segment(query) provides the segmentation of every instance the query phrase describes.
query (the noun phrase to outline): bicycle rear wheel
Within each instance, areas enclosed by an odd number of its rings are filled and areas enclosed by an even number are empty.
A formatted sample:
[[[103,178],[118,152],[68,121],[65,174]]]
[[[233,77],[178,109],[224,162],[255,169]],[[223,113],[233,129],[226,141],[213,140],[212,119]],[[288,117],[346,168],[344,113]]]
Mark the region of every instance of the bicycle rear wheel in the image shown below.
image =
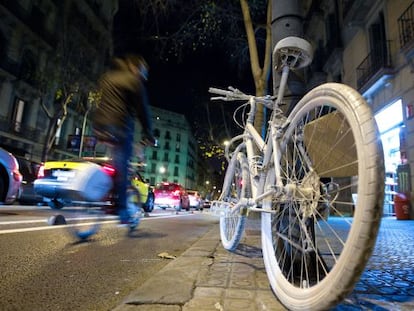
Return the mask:
[[[290,310],[326,310],[337,304],[349,294],[358,280],[373,250],[381,218],[384,188],[384,171],[382,147],[373,115],[369,107],[361,96],[349,86],[333,83],[327,83],[312,90],[298,103],[289,116],[290,121],[281,143],[281,179],[285,193],[277,198],[267,198],[263,203],[263,208],[272,212],[262,214],[262,244],[265,267],[273,290],[281,302]],[[277,183],[274,169],[267,175],[266,190],[271,189]]]
[[[226,174],[222,192],[219,202],[221,202],[220,225],[220,232],[222,244],[225,249],[233,252],[237,247],[241,239],[244,230],[246,218],[246,207],[239,204],[241,198],[245,198],[250,196],[249,166],[245,154],[239,152],[234,154],[229,164]]]
[[[81,240],[86,240],[93,235],[95,235],[99,230],[104,217],[104,212],[102,206],[75,206],[70,212],[67,217],[71,224],[69,227],[70,232],[77,238]]]

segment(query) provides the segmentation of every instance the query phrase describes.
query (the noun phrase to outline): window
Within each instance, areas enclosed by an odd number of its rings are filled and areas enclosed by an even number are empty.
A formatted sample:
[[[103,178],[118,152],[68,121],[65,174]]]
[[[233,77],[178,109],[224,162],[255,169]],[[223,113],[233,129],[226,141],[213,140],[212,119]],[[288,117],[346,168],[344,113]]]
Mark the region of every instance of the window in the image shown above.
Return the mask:
[[[402,100],[400,99],[387,106],[375,115],[375,117],[380,133],[383,146],[385,166],[387,172],[395,172],[397,167],[401,162],[401,158],[405,155],[401,155],[400,137],[403,123],[403,115]],[[392,115],[392,118],[388,117]]]
[[[165,138],[167,139],[171,139],[171,136],[170,131],[166,131]]]
[[[156,172],[156,165],[157,164],[153,163],[151,165],[151,171],[149,171],[153,174],[157,173]]]
[[[181,141],[181,134],[179,133],[177,133],[176,137],[176,141],[179,142]]]
[[[166,150],[170,150],[170,144],[167,140],[167,142],[165,142],[164,149]]]
[[[22,58],[20,67],[19,78],[27,82],[31,83],[35,81],[36,67],[36,63],[34,54],[30,51],[25,51]]]
[[[178,171],[179,173],[178,167],[175,167],[174,170],[174,176],[179,176],[179,174]]]
[[[168,157],[169,153],[165,152],[167,153],[164,153],[164,157],[163,161],[168,162],[169,161]]]
[[[175,161],[173,161],[177,164],[181,163],[180,162],[179,159],[179,155],[176,155],[175,157]]]
[[[152,158],[150,159],[154,160],[157,160],[157,151],[155,150],[153,150],[152,154]]]
[[[62,127],[61,125],[61,121],[63,121],[59,118],[56,123],[57,123],[57,129],[55,135],[55,145],[59,145],[61,134]]]
[[[13,115],[13,130],[17,132],[21,132],[22,128],[23,115],[25,104],[26,103],[22,100],[21,99],[17,99],[15,105]]]
[[[390,129],[394,128],[400,125],[403,121],[402,107],[402,103],[401,99],[389,105],[376,114],[375,117],[379,130],[381,134],[385,132]],[[392,118],[388,117],[390,116],[394,116]]]
[[[159,138],[160,136],[160,130],[156,128],[157,129],[154,129],[153,133],[155,138]]]
[[[378,17],[375,23],[371,24],[369,28],[369,33],[371,54],[372,60],[371,59],[372,65],[377,70],[382,66],[390,65],[390,62],[387,43],[386,39],[385,28],[384,14],[381,12]]]

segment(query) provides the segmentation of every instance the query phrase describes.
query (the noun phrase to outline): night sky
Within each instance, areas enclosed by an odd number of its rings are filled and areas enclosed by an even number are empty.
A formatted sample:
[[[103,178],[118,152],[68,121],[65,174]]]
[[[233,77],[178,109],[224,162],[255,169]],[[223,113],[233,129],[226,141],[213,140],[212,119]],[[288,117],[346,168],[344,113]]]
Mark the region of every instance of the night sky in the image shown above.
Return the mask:
[[[147,84],[149,98],[151,105],[176,112],[185,114],[190,124],[197,122],[206,122],[206,104],[209,100],[208,88],[212,86],[225,88],[230,85],[238,88],[246,92],[254,92],[254,86],[249,65],[240,72],[240,68],[237,69],[235,64],[231,64],[228,53],[219,45],[192,53],[187,53],[183,60],[172,59],[167,62],[160,60],[156,52],[152,48],[141,43],[137,39],[141,34],[137,32],[137,17],[132,7],[125,7],[125,1],[120,1],[120,7],[114,21],[114,34],[115,56],[130,52],[142,54],[150,66],[149,78]],[[220,122],[221,112],[219,108],[215,108],[215,101],[209,104],[213,120]],[[233,105],[227,108],[230,112],[237,106]]]

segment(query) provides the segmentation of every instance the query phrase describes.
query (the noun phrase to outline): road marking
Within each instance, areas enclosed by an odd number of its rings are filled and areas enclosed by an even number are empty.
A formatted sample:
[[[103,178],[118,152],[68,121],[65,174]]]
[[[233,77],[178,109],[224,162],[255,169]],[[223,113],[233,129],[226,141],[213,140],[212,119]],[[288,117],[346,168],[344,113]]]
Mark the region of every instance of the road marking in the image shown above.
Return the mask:
[[[0,234],[16,233],[36,231],[46,230],[59,229],[66,227],[72,227],[86,225],[90,225],[94,223],[79,223],[75,224],[55,225],[51,225],[39,227],[35,227],[14,229],[10,229],[0,230]],[[154,220],[159,219],[172,218],[189,216],[194,214],[176,214],[172,215],[163,215],[157,216],[143,217],[139,220],[141,221]],[[47,223],[47,220],[36,220],[18,221],[14,221],[0,222],[0,225],[22,224],[29,223]],[[106,216],[102,222],[104,224],[116,223],[120,221],[117,216]],[[83,219],[92,219],[89,217],[87,218],[80,218]],[[73,220],[73,218],[69,218],[66,220]],[[106,219],[114,219],[112,220],[104,220]]]

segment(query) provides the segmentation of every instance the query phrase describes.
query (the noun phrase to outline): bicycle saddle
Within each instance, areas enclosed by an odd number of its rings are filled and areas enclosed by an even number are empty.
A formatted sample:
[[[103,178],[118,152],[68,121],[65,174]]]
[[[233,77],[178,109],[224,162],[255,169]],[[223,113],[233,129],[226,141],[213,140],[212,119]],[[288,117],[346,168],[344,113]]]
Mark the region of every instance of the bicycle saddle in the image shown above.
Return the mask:
[[[275,69],[280,70],[284,66],[289,66],[290,69],[299,69],[308,66],[312,62],[313,56],[313,49],[310,43],[304,39],[297,37],[291,36],[283,39],[278,42],[275,46],[273,53],[273,62],[275,65]]]

